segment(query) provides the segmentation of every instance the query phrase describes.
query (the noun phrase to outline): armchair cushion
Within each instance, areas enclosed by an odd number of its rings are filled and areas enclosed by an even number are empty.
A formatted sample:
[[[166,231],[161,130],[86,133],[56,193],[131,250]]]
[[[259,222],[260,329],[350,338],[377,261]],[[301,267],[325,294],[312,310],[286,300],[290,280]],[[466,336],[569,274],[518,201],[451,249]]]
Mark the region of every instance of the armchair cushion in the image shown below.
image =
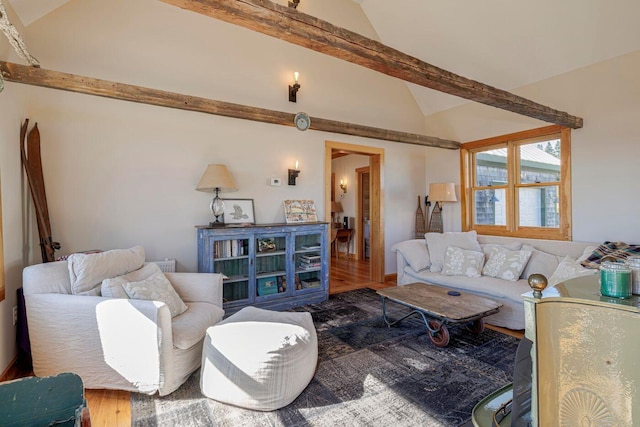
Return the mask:
[[[122,286],[129,297],[133,299],[138,299],[163,302],[168,306],[171,313],[172,318],[186,311],[188,308],[174,289],[168,280],[160,270],[148,278],[138,282],[126,282]]]
[[[188,349],[203,339],[208,328],[222,320],[225,311],[220,306],[213,306],[209,303],[203,302],[187,302],[188,311],[172,319],[173,345],[180,349]]]
[[[126,274],[112,278],[109,278],[102,281],[101,288],[101,295],[105,297],[120,298],[130,298],[124,290],[123,285],[129,282],[138,282],[146,279],[161,271],[160,267],[154,263],[148,263],[141,268]]]
[[[101,283],[104,279],[111,278],[125,274],[138,269],[143,266],[145,258],[144,248],[141,246],[136,246],[129,249],[120,249],[91,254],[86,254],[78,253],[70,255],[68,259],[68,268],[72,294],[79,295],[86,295],[99,296]]]

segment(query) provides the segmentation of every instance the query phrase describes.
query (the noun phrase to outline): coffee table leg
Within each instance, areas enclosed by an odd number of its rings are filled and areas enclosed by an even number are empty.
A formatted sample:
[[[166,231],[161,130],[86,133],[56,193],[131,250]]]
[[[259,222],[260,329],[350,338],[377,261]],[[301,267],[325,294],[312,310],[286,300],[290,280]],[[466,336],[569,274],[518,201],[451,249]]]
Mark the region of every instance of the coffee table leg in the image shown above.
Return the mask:
[[[450,340],[450,335],[448,329],[445,324],[436,320],[430,320],[426,322],[427,328],[427,334],[432,342],[438,347],[446,347]]]
[[[485,325],[484,320],[485,319],[481,318],[475,320],[467,325],[468,330],[475,334],[481,334],[485,329]]]

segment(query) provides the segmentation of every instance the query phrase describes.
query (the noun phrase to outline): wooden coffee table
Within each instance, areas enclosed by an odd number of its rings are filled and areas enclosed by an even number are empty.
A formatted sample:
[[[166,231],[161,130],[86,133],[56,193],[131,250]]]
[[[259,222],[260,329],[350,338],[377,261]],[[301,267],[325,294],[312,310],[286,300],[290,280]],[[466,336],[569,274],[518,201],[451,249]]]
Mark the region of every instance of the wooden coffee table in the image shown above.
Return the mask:
[[[466,324],[471,331],[478,334],[484,331],[484,317],[497,313],[502,305],[489,299],[433,285],[421,283],[414,283],[378,290],[377,292],[382,298],[383,319],[386,325],[390,327],[410,316],[416,314],[423,318],[430,339],[436,346],[444,347],[448,345],[450,336],[447,326]],[[391,323],[388,319],[386,313],[386,299],[407,307],[413,310],[401,318]]]

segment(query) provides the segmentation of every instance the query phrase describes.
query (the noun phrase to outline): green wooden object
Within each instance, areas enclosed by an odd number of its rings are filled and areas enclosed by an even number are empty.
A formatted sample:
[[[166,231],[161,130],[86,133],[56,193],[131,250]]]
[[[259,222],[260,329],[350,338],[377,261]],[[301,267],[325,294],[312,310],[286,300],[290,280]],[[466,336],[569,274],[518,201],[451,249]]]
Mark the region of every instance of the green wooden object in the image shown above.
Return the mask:
[[[64,373],[60,375],[42,378],[36,377],[28,377],[0,384],[0,426],[80,426],[82,418],[82,413],[86,408],[86,402],[84,398],[84,390],[82,380],[78,375],[70,373]]]
[[[472,420],[474,427],[490,427],[494,426],[494,416],[505,403],[512,399],[513,391],[513,384],[508,384],[487,396],[476,405],[472,412]],[[511,415],[509,412],[504,418],[500,420],[499,426],[504,427],[509,427],[511,424]]]

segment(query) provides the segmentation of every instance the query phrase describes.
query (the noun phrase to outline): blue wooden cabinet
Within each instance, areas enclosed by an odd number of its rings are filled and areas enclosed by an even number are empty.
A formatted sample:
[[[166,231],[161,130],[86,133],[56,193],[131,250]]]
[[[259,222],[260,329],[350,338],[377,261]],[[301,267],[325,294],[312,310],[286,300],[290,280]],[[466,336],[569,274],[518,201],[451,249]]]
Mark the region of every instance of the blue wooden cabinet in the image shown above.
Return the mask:
[[[302,305],[321,302],[328,298],[329,257],[328,230],[328,223],[306,223],[304,224],[271,224],[236,227],[221,227],[197,226],[198,242],[198,271],[221,273],[225,275],[223,295],[226,315],[231,314],[248,305],[275,310],[282,310]]]

